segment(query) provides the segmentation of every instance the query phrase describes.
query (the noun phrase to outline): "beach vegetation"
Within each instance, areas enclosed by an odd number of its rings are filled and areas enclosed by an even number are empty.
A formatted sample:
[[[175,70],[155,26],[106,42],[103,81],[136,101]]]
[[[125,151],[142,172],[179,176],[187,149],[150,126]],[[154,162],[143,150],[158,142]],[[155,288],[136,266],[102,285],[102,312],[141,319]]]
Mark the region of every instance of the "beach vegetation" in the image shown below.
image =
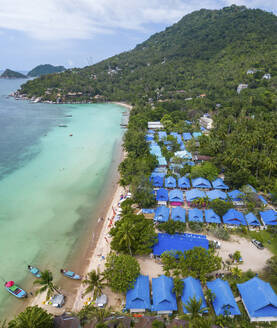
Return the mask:
[[[36,294],[40,294],[46,292],[46,300],[50,300],[48,299],[55,293],[60,293],[59,288],[55,285],[53,281],[53,277],[52,272],[48,271],[50,270],[46,270],[41,272],[41,277],[37,279],[33,282],[34,285],[38,285],[42,286],[36,291]]]
[[[94,304],[88,304],[90,305],[85,305],[79,312],[77,315],[80,320],[81,325],[83,326],[90,323],[94,320],[98,323],[96,324],[103,325],[105,320],[105,319],[111,316],[111,309],[109,308],[99,308],[93,305]]]
[[[192,179],[196,178],[201,177],[208,179],[209,181],[213,181],[214,180],[218,177],[219,171],[218,169],[213,163],[209,162],[204,162],[203,164],[192,167],[190,175]]]
[[[170,220],[166,221],[168,222],[159,223],[158,226],[157,226],[160,231],[170,234],[180,233],[184,233],[187,229],[186,224],[185,222]]]
[[[99,270],[92,270],[92,271],[88,273],[86,277],[81,283],[87,286],[85,291],[84,294],[84,295],[92,292],[93,294],[93,300],[102,295],[102,291],[105,285],[103,282],[104,278],[100,273]]]
[[[50,328],[54,327],[53,316],[53,315],[49,313],[45,310],[37,306],[29,306],[22,312],[13,319],[13,320],[9,322],[8,327],[9,328]]]
[[[232,202],[230,201],[226,201],[219,199],[215,199],[211,201],[210,202],[208,207],[214,210],[215,213],[221,217],[231,208],[234,208],[234,206]]]
[[[140,267],[138,261],[133,257],[129,255],[125,254],[118,254],[111,252],[108,256],[106,260],[105,267],[104,276],[107,281],[108,286],[115,292],[126,293],[128,289],[133,288],[135,280],[139,276],[140,272]]]
[[[198,301],[194,295],[194,297],[189,299],[188,304],[184,304],[184,306],[188,312],[191,318],[194,319],[198,317],[206,311],[209,309],[206,307],[201,308],[202,306],[202,299],[201,297]]]

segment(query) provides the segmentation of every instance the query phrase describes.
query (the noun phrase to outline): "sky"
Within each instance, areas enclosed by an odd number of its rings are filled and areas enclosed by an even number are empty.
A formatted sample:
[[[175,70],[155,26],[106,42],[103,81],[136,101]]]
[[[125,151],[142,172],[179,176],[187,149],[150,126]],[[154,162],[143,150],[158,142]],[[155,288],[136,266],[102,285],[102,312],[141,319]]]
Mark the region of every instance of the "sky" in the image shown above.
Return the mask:
[[[219,9],[233,4],[246,6],[250,8],[260,8],[277,14],[277,0],[146,0],[0,0],[0,70],[8,68],[15,70],[29,70],[40,64],[62,65],[68,68],[73,67],[81,67],[93,64],[118,53],[130,50],[153,34],[161,31],[179,20],[185,15],[201,8],[214,9]]]

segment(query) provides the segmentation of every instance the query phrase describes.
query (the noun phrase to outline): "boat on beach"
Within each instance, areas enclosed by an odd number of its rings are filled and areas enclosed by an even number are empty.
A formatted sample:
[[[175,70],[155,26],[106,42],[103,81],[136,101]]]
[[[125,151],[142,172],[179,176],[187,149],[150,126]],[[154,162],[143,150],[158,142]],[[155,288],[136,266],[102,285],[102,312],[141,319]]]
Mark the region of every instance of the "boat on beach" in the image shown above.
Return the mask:
[[[67,127],[67,125],[65,124],[60,124],[57,126],[62,127]]]
[[[26,298],[27,296],[27,292],[26,292],[22,289],[19,286],[15,285],[14,281],[9,281],[4,284],[4,285],[7,291],[13,295],[18,298]]]
[[[38,268],[28,265],[28,269],[30,273],[34,275],[35,277],[39,278],[41,277],[40,270]]]
[[[66,277],[76,280],[81,280],[81,276],[71,271],[62,269],[59,271]]]

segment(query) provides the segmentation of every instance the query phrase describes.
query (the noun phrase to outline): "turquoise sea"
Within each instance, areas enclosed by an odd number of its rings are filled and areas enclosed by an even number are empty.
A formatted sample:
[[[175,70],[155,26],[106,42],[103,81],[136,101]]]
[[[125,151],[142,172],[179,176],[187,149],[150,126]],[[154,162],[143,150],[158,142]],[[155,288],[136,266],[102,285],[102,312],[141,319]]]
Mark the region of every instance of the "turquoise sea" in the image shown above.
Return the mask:
[[[22,304],[5,290],[3,285],[5,280],[13,280],[28,291],[32,289],[33,278],[26,270],[27,264],[49,269],[60,279],[58,272],[60,268],[65,266],[78,272],[77,262],[72,260],[77,247],[81,247],[83,237],[91,226],[92,220],[97,220],[95,212],[111,171],[112,162],[117,155],[122,136],[120,125],[123,108],[112,104],[60,105],[36,104],[5,97],[18,88],[22,80],[0,80],[0,285],[0,319],[8,309],[12,311]],[[63,123],[68,127],[58,127]]]

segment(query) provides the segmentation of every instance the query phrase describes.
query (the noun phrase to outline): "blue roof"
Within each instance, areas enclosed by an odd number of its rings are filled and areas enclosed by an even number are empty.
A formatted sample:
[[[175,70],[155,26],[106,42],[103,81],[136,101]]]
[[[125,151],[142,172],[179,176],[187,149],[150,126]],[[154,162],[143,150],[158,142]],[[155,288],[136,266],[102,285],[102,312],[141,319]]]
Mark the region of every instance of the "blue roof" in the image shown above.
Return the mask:
[[[217,316],[222,315],[239,315],[241,314],[239,310],[238,306],[233,295],[230,287],[228,282],[220,279],[216,279],[216,280],[209,282],[207,282],[207,286],[215,296],[213,303],[214,310]]]
[[[165,176],[167,172],[167,168],[160,167],[156,167],[153,172],[154,174],[157,173],[162,174],[163,178]]]
[[[183,159],[192,159],[192,154],[185,149],[186,150],[181,150],[174,153],[175,156]]]
[[[195,297],[198,302],[202,298],[202,302],[201,309],[208,307],[207,306],[204,295],[202,289],[201,284],[199,280],[192,277],[186,277],[188,278],[182,280],[184,284],[183,292],[181,297],[183,309],[184,313],[187,314],[188,312],[184,305],[188,305],[191,299]]]
[[[223,216],[223,223],[231,225],[246,225],[246,224],[243,213],[240,212],[234,209],[229,209]]]
[[[172,208],[171,214],[171,218],[175,221],[179,221],[184,222],[186,221],[186,210],[183,208],[179,206],[175,208]]]
[[[184,162],[184,165],[195,166],[195,163],[192,161],[188,161]]]
[[[210,209],[207,209],[203,212],[205,212],[205,221],[208,223],[216,223],[220,224],[221,222],[220,216],[215,213],[214,210]]]
[[[266,225],[277,225],[277,212],[271,209],[272,210],[268,210],[266,211],[260,212],[260,215],[263,221]]]
[[[145,139],[147,140],[145,141],[150,141],[154,140],[154,138],[153,134],[146,134]]]
[[[183,141],[182,140],[181,135],[175,132],[171,132],[170,135],[174,137],[177,141],[179,144]]]
[[[165,174],[157,173],[152,173],[150,177],[150,181],[154,187],[163,187],[163,178]]]
[[[200,132],[193,132],[192,134],[195,139],[199,139],[197,138],[199,137],[203,134]]]
[[[203,214],[202,210],[200,210],[196,208],[192,209],[189,209],[188,216],[188,220],[191,222],[203,222]]]
[[[174,285],[172,277],[168,277],[164,275],[160,275],[162,276],[156,278],[152,278],[152,290],[153,300],[152,311],[177,311],[177,305],[176,296],[173,292]]]
[[[153,247],[153,254],[159,256],[161,256],[164,252],[169,251],[179,251],[183,252],[191,249],[195,247],[201,247],[207,249],[209,248],[209,242],[205,235],[187,234],[166,234],[158,233],[158,241]]]
[[[155,131],[151,129],[148,129],[148,134],[155,134]]]
[[[154,214],[155,212],[155,210],[153,209],[147,209],[143,208],[142,211],[143,214]]]
[[[186,201],[190,202],[196,199],[202,198],[206,197],[206,196],[205,192],[202,191],[198,189],[192,189],[185,192]]]
[[[182,151],[186,149],[186,148],[183,142],[181,141],[179,144],[180,147],[178,148]]]
[[[227,198],[227,197],[226,193],[221,190],[215,189],[216,190],[207,191],[206,194],[209,199],[209,200],[213,200],[217,199],[226,200]]]
[[[169,213],[170,209],[165,206],[162,206],[158,207],[155,211],[155,215],[154,220],[158,222],[167,222],[169,218]]]
[[[180,177],[178,180],[178,187],[181,188],[185,189],[186,187],[186,189],[190,188],[190,182],[188,178],[186,177]]]
[[[156,200],[159,201],[166,201],[167,203],[168,199],[168,191],[166,189],[162,188],[158,190],[157,189]]]
[[[246,282],[241,284],[237,284],[238,288],[244,304],[251,318],[268,317],[277,317],[277,296],[269,283],[265,282],[257,277],[255,277],[250,280]]]
[[[217,178],[216,180],[212,181],[212,185],[214,189],[217,189],[228,190],[229,188],[223,181],[221,178]]]
[[[158,159],[158,164],[161,166],[166,166],[167,164],[167,162],[165,158],[166,157],[160,156],[156,159]]]
[[[151,309],[150,295],[149,280],[149,276],[139,275],[136,280],[134,284],[134,288],[131,289],[127,291],[126,296],[126,309]]]
[[[174,190],[169,191],[169,201],[172,202],[182,202],[183,204],[184,200],[183,193],[181,190],[177,189],[172,189]]]
[[[267,205],[268,203],[262,195],[258,195],[258,197],[264,205]]]
[[[176,186],[176,179],[174,177],[170,176],[166,178],[165,179],[165,187],[168,188],[175,188]]]
[[[191,133],[187,132],[188,133],[184,133],[182,134],[184,141],[187,141],[192,139],[192,137]]]
[[[161,157],[162,155],[160,146],[156,145],[154,145],[150,144],[150,154],[151,154],[157,157]]]
[[[189,125],[193,124],[192,123],[192,121],[186,120],[184,121]]]
[[[244,193],[238,190],[234,190],[230,192],[228,192],[228,196],[230,197],[232,201],[240,201],[244,200],[242,198],[242,196],[246,195]]]
[[[257,191],[256,190],[252,185],[248,184],[246,185],[248,188],[249,189],[253,192],[256,193]]]
[[[258,219],[254,214],[250,212],[251,213],[249,213],[245,215],[245,219],[248,225],[255,226],[260,226],[260,223]]]
[[[159,141],[163,141],[162,140],[167,138],[167,133],[164,131],[159,131],[158,134]]]
[[[201,177],[197,177],[199,178],[192,179],[192,187],[195,188],[211,188],[211,183],[206,179]]]

